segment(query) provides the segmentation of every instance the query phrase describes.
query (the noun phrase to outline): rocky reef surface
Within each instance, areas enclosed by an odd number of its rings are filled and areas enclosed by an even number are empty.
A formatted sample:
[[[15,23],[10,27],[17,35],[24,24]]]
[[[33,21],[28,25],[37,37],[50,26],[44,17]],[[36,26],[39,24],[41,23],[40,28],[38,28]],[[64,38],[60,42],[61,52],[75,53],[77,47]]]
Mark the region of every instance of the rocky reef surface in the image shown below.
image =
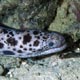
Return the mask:
[[[71,36],[74,42],[76,42],[78,39],[77,45],[78,43],[77,49],[76,47],[73,51],[65,52],[64,51],[65,55],[67,52],[69,55],[65,56],[62,60],[59,56],[60,54],[64,54],[62,52],[58,54],[56,54],[49,56],[37,58],[34,58],[22,59],[5,56],[0,56],[0,80],[80,80],[80,43],[79,38],[80,40],[80,29],[79,14],[79,6],[80,0],[0,0],[0,22],[1,22],[9,26],[16,28],[36,28],[43,29],[48,27],[48,30],[56,31],[60,32],[64,34],[67,34]]]

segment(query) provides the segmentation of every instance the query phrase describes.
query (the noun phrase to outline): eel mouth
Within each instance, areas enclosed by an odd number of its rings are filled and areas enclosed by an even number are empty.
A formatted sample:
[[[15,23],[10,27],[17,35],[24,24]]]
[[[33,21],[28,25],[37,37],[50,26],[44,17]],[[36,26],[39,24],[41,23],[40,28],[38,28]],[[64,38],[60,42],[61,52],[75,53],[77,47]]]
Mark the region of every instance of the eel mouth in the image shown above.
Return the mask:
[[[41,55],[54,54],[58,52],[60,52],[67,48],[67,44],[65,44],[56,48],[52,48],[41,53]]]

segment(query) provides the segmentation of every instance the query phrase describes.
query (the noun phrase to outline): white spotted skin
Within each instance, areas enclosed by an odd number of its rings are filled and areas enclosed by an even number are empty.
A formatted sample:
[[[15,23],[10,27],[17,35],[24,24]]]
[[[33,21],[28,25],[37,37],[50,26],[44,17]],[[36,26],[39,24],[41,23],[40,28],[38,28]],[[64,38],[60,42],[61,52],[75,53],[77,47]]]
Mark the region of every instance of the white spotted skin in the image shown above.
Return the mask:
[[[8,27],[4,25],[0,24],[0,52],[3,52],[1,53],[0,54],[3,55],[17,57],[23,58],[32,57],[41,56],[51,54],[62,51],[63,50],[67,47],[67,46],[66,42],[64,38],[60,33],[56,32],[52,31],[54,32],[47,32],[40,30],[35,29],[37,30],[30,29],[32,30],[28,29],[29,30],[18,30],[11,28]]]

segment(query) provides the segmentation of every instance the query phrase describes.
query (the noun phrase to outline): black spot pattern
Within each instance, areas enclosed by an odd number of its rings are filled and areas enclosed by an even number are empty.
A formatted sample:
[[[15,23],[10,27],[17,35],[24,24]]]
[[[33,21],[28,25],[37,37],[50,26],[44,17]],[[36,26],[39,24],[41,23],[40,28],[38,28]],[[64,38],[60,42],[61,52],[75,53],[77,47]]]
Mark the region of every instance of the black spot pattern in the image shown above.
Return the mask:
[[[45,35],[44,37],[43,35],[43,39],[47,39],[49,37]]]
[[[32,37],[31,38],[30,34],[27,34],[23,36],[23,44],[25,44],[29,42],[30,42]]]
[[[30,52],[32,49],[33,48],[29,48]]]
[[[7,37],[9,37],[9,34],[7,34]]]
[[[35,40],[33,44],[33,46],[38,46],[39,45],[39,41],[37,40]]]
[[[19,50],[16,52],[21,53],[22,53],[22,50]]]
[[[2,54],[7,55],[14,55],[16,54],[11,51],[6,51],[8,50],[2,52],[4,53]]]
[[[40,36],[42,36],[42,33],[40,33]]]
[[[3,29],[4,34],[8,33],[9,32],[5,29]]]
[[[0,48],[3,48],[4,46],[4,44],[0,42]]]
[[[30,43],[29,46],[32,46]]]
[[[24,48],[24,50],[27,50],[27,48]]]
[[[14,36],[13,32],[9,32],[10,35],[13,36]]]
[[[17,40],[14,40],[16,39],[11,37],[7,39],[7,43],[11,45],[12,46],[18,45],[17,44]]]
[[[16,51],[16,48],[13,48],[14,51]]]
[[[20,48],[23,48],[22,44],[21,46],[20,44]]]
[[[18,38],[21,39],[21,37]]]
[[[36,29],[34,32],[33,30],[33,34],[36,35],[39,33]]]
[[[3,40],[3,38],[0,39]]]
[[[40,39],[40,36],[36,36],[37,39]]]

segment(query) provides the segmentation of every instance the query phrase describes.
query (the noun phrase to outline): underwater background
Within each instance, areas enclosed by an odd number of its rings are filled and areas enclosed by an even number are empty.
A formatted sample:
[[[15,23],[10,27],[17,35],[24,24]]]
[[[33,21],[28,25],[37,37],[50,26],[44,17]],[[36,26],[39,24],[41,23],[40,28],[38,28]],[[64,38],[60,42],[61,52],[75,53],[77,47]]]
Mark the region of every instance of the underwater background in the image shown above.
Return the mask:
[[[69,35],[72,39],[73,45],[75,41],[77,43],[76,48],[71,51],[64,52],[65,54],[69,54],[65,56],[62,60],[59,56],[60,54],[64,54],[62,52],[57,55],[57,54],[52,55],[50,56],[35,58],[22,59],[18,58],[11,57],[5,56],[0,56],[0,80],[80,80],[80,43],[80,0],[0,0],[0,23],[2,23],[11,27],[18,29],[24,29],[29,28],[33,29],[33,28],[49,30],[54,31],[60,32],[60,33]],[[67,45],[70,46],[70,44]],[[68,37],[67,39],[69,39]]]

